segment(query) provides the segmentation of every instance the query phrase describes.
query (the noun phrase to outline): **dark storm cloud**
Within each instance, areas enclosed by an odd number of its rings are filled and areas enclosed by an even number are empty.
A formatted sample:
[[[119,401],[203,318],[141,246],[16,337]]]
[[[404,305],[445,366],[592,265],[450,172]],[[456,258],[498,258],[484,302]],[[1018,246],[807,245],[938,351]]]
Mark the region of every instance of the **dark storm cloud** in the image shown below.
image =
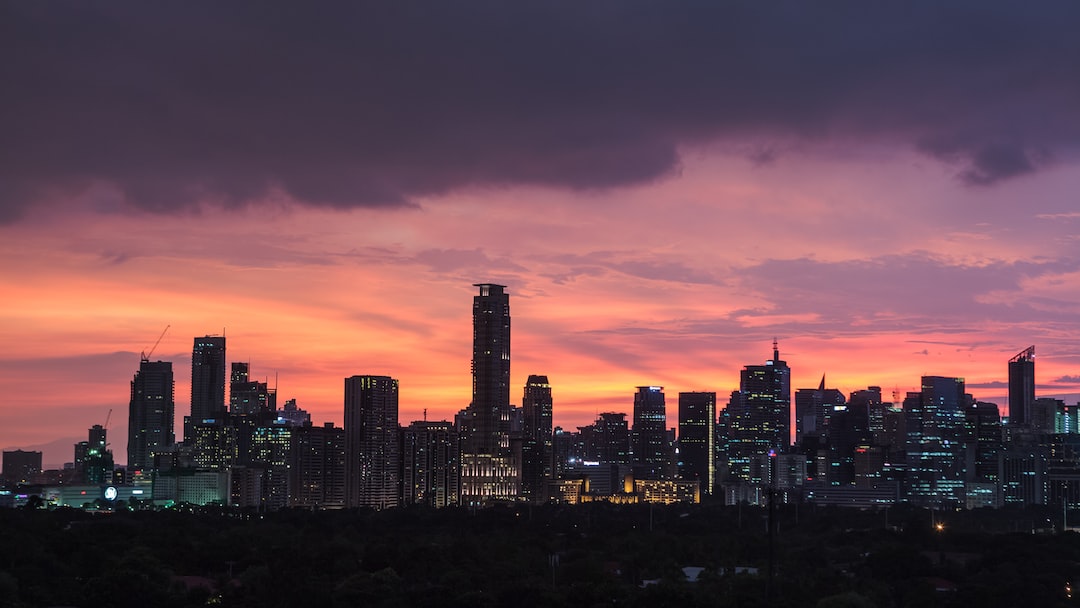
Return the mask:
[[[982,186],[1035,170],[1080,136],[1080,3],[1042,2],[1037,9],[1012,2],[893,3],[565,2],[537,2],[250,3],[180,2],[6,3],[0,12],[4,59],[0,64],[0,221],[11,221],[33,201],[70,196],[105,184],[144,209],[164,211],[191,206],[196,200],[237,206],[279,190],[300,201],[329,206],[402,205],[417,197],[471,185],[540,184],[576,189],[601,188],[650,181],[678,169],[678,146],[730,138],[772,137],[880,139],[908,144],[955,165],[958,179]]]

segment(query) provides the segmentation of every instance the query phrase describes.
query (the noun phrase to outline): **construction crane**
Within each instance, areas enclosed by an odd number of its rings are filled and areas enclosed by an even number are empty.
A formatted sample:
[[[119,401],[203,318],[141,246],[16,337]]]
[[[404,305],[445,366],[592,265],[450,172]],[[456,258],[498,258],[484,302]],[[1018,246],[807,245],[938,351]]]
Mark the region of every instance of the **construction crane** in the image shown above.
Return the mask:
[[[102,425],[103,430],[107,430],[109,422],[110,421],[113,410],[114,409],[110,408],[107,414],[107,416],[103,425],[103,427]]]
[[[145,351],[141,354],[141,361],[148,362],[150,357],[161,341],[171,325],[167,325],[152,347],[150,348],[149,352]]]

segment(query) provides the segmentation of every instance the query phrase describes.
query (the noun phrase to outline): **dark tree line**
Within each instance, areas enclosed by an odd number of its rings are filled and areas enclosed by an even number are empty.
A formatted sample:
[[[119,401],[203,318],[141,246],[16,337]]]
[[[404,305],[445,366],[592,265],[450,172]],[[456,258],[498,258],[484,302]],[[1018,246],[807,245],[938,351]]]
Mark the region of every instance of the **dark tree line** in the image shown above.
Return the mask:
[[[817,606],[821,608],[1074,605],[1065,587],[1080,580],[1080,535],[1073,533],[1031,534],[1054,516],[1040,510],[937,513],[897,506],[887,512],[786,506],[779,510],[776,529],[775,577],[769,593],[767,515],[764,509],[703,504],[661,507],[588,504],[572,507],[500,507],[482,510],[406,508],[385,511],[279,512],[264,515],[216,507],[183,510],[92,513],[70,509],[0,509],[0,606],[160,607],[215,606],[289,607],[414,606],[421,607],[662,606],[696,607]],[[683,567],[704,567],[697,582],[687,582]]]

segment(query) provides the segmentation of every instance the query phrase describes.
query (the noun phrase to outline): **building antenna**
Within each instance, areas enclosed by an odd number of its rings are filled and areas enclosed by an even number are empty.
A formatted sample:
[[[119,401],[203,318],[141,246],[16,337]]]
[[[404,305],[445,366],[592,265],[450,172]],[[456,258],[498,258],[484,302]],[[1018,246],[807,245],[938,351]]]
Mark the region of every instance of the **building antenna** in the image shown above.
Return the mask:
[[[424,422],[427,422],[427,408],[424,408],[423,411],[423,418]]]

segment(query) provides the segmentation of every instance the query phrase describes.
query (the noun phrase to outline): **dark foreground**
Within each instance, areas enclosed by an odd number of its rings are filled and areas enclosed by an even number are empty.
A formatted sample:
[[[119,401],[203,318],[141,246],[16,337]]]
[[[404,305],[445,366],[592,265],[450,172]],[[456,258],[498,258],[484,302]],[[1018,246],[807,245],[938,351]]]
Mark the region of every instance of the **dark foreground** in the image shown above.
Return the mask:
[[[211,509],[200,512],[123,512],[96,515],[73,510],[0,509],[0,606],[156,607],[215,606],[303,607],[388,606],[472,607],[591,606],[691,607],[762,606],[874,607],[973,606],[1074,606],[1068,586],[1080,583],[1080,534],[1060,532],[1062,514],[1039,510],[934,513],[895,506],[887,512],[785,507],[777,518],[773,583],[769,584],[769,546],[765,510],[705,505],[659,507],[594,504],[574,507],[517,507],[470,511],[463,509],[271,513],[266,515]],[[687,582],[684,567],[702,567],[698,582]]]

